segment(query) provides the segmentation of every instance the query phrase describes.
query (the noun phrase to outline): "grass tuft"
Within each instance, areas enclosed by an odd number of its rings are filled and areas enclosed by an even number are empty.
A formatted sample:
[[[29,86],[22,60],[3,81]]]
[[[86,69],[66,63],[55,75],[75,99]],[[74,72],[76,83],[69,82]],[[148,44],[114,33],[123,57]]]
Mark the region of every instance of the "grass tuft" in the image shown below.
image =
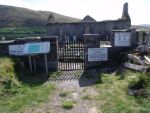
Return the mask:
[[[75,103],[72,101],[65,101],[62,103],[62,107],[66,109],[72,109],[73,108]]]

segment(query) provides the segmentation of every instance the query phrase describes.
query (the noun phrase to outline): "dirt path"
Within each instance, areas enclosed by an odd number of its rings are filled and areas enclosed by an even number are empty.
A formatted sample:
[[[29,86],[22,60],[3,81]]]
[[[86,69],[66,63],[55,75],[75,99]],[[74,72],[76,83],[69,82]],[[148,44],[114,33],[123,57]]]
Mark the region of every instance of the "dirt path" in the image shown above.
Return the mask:
[[[73,71],[72,73],[68,72],[64,72],[61,76],[62,79],[63,77],[63,81],[61,78],[60,80],[58,79],[55,81],[49,81],[56,85],[56,89],[54,93],[49,100],[45,103],[44,103],[37,108],[38,107],[32,108],[25,112],[28,113],[99,113],[98,111],[97,104],[96,106],[97,102],[95,100],[95,96],[99,95],[98,94],[92,86],[96,81],[98,79],[95,77],[91,77],[94,79],[89,78],[85,78],[87,77],[80,75],[83,73],[79,72],[76,75]],[[65,101],[70,101],[74,102],[74,107],[71,109],[66,109],[62,107],[62,103]],[[67,79],[71,76],[73,77],[69,79]],[[72,75],[70,75],[71,73]],[[66,77],[68,78],[65,78]]]

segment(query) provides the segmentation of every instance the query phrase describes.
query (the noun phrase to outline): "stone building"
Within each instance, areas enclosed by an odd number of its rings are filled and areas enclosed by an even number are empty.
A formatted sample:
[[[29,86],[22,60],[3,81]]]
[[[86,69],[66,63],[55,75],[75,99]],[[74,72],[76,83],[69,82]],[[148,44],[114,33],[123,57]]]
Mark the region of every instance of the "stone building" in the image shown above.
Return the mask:
[[[58,36],[60,41],[66,40],[73,40],[73,37],[76,37],[78,41],[79,40],[83,40],[83,34],[100,34],[100,38],[104,38],[106,37],[110,38],[111,35],[113,30],[120,30],[127,29],[131,27],[131,21],[130,17],[128,13],[128,3],[125,3],[123,7],[122,17],[120,18],[121,19],[115,20],[97,21],[88,15],[82,20],[80,22],[68,23],[58,23],[50,22],[50,20],[47,24],[48,28],[48,35],[51,36]],[[54,19],[53,21],[55,21]]]

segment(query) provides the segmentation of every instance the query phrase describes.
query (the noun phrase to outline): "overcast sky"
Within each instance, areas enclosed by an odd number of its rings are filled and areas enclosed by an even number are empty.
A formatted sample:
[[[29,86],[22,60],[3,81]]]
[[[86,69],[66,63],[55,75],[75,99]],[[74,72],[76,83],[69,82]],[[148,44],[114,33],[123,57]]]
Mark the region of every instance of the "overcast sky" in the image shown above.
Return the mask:
[[[43,10],[50,11],[69,16],[82,19],[83,18],[87,15],[89,15],[98,21],[105,20],[111,20],[121,18],[122,13],[123,5],[125,2],[128,2],[129,6],[129,13],[132,21],[132,25],[139,24],[150,24],[150,0],[0,0],[0,4],[16,6],[28,8],[35,10]]]

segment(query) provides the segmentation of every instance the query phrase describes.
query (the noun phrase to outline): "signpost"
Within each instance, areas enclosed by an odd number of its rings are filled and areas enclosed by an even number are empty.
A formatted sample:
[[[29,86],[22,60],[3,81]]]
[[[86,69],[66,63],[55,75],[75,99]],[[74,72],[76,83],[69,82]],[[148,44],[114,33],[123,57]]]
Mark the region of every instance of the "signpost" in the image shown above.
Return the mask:
[[[48,67],[47,60],[47,56],[46,54],[50,52],[50,42],[46,41],[44,42],[39,42],[27,43],[19,45],[9,45],[9,53],[10,55],[21,56],[28,56],[29,58],[29,63],[31,72],[33,71],[32,64],[31,56],[39,54],[44,54],[45,62],[46,73],[48,73]],[[36,70],[36,65],[35,58],[33,59],[34,61],[34,70]]]
[[[127,47],[131,46],[131,32],[115,32],[115,35],[114,46],[119,47]]]
[[[108,57],[107,59],[108,55],[108,48],[88,48],[88,61],[107,61]]]

